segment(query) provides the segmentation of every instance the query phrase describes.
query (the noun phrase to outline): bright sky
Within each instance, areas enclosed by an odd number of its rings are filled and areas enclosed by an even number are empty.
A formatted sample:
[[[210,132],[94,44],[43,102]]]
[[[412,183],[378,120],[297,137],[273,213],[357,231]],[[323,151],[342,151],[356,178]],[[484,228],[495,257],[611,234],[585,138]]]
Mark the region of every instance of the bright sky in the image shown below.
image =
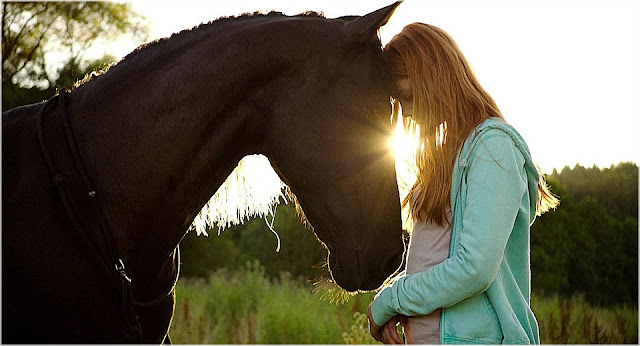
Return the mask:
[[[381,31],[383,45],[404,26],[413,22],[426,22],[444,29],[456,40],[485,88],[494,98],[508,121],[518,129],[528,143],[534,159],[547,174],[553,169],[576,165],[608,167],[622,161],[640,162],[640,1],[606,0],[593,1],[585,0],[475,0],[406,0],[399,7],[390,21]],[[150,41],[222,16],[273,9],[292,15],[308,10],[321,11],[329,18],[345,15],[362,15],[390,4],[393,0],[350,1],[344,0],[195,1],[165,2],[133,0],[133,9],[147,17],[151,25]],[[117,56],[123,56],[135,47],[129,43],[119,42],[103,49]]]

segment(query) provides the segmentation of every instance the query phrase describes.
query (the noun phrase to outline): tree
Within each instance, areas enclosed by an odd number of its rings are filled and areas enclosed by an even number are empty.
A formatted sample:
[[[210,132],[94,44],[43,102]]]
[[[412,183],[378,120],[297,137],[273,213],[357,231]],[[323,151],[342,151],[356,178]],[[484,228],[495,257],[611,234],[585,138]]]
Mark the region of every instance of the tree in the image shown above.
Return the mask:
[[[577,165],[572,169],[566,166],[560,173],[556,171],[547,178],[554,192],[560,196],[561,204],[556,211],[545,214],[533,224],[531,234],[532,289],[536,293],[544,295],[558,294],[567,298],[579,292],[589,303],[603,305],[627,305],[638,306],[638,166],[631,162],[625,162],[603,169],[596,167],[587,168]]]
[[[90,46],[100,40],[109,41],[123,35],[130,35],[135,40],[145,40],[148,33],[144,18],[131,10],[131,5],[112,2],[3,2],[1,6],[2,20],[2,77],[3,91],[9,84],[21,87],[38,87],[45,90],[54,87],[61,71],[76,76],[78,72],[86,70],[90,63],[84,59],[84,54]],[[67,69],[50,66],[46,56],[53,52],[65,55],[61,60]],[[50,72],[57,72],[57,76],[51,76]]]

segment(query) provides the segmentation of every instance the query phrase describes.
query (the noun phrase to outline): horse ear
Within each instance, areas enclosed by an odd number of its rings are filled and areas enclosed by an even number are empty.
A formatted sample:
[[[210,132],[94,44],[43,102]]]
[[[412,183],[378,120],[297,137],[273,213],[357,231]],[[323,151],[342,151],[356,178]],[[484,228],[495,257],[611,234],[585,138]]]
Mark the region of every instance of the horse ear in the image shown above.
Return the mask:
[[[398,5],[404,1],[398,1],[393,4],[380,9],[363,16],[359,17],[348,23],[345,28],[347,36],[352,42],[354,41],[367,42],[377,38],[377,32],[380,27],[386,24]]]

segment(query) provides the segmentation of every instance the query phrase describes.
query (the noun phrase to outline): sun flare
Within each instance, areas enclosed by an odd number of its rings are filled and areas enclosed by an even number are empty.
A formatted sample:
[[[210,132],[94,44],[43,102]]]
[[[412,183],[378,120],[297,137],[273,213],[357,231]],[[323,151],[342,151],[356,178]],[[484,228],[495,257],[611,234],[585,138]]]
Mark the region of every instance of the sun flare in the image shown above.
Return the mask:
[[[398,187],[401,201],[405,198],[414,184],[417,178],[415,162],[415,157],[420,145],[417,128],[412,131],[405,129],[403,122],[403,118],[400,116],[396,123],[395,129],[390,140],[390,145],[393,151],[395,159],[396,173]],[[405,229],[410,229],[408,211],[403,208],[402,213],[403,224]]]
[[[418,139],[406,130],[404,128],[401,121],[398,121],[393,135],[391,139],[391,144],[397,164],[399,160],[402,161],[413,160],[418,146]]]
[[[409,166],[406,168],[410,168],[415,160],[415,156],[419,147],[418,128],[411,130],[406,129],[403,123],[403,119],[399,118],[396,123],[394,131],[391,140],[391,148],[392,148],[397,166]]]

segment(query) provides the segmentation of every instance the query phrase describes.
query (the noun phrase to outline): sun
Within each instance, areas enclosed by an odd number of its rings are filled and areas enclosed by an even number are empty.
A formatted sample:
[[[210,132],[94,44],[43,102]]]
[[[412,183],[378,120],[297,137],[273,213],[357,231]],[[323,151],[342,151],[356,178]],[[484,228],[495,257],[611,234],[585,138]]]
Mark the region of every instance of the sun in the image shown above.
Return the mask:
[[[417,171],[415,163],[416,155],[420,142],[416,131],[407,131],[403,125],[402,121],[402,117],[399,117],[392,135],[390,139],[390,146],[395,158],[395,164],[398,189],[400,200],[404,200],[406,198],[417,179]],[[413,228],[410,220],[408,208],[404,207],[402,210],[402,218],[403,228],[408,230]]]
[[[395,156],[396,164],[400,163],[411,162],[415,160],[415,156],[419,143],[418,137],[404,128],[401,117],[399,118],[395,125],[395,129],[391,138],[391,147]]]
[[[390,145],[395,158],[396,172],[399,191],[402,198],[408,193],[408,191],[413,185],[416,179],[415,155],[419,149],[419,141],[417,127],[414,132],[406,130],[402,123],[402,119],[400,116],[396,123],[394,132],[390,140]]]

